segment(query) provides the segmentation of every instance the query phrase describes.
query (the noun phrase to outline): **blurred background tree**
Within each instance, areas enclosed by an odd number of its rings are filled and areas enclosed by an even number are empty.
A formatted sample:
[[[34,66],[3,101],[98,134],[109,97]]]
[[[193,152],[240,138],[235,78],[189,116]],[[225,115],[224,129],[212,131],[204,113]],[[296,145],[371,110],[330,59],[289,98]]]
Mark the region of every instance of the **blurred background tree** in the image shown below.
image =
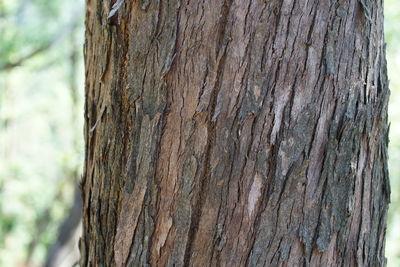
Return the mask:
[[[62,266],[62,262],[68,266],[77,259],[76,239],[80,233],[78,225],[80,208],[79,195],[75,190],[82,168],[84,146],[82,137],[83,119],[83,86],[84,72],[82,56],[83,46],[83,20],[84,0],[75,1],[59,0],[0,0],[0,266],[44,266]],[[387,48],[388,72],[392,91],[389,109],[389,114],[391,123],[389,153],[389,162],[392,190],[388,224],[386,252],[389,267],[400,266],[400,163],[400,90],[400,7],[396,0],[385,0],[385,25]]]
[[[84,73],[82,60],[83,34],[84,29],[83,20],[84,1],[48,0],[0,0],[0,184],[0,266],[43,266],[47,257],[48,266],[61,266],[59,261],[55,264],[58,255],[66,261],[77,256],[72,247],[60,254],[60,245],[66,243],[64,239],[76,233],[76,215],[70,213],[74,198],[74,191],[82,169],[83,140],[82,136],[83,120],[83,81]]]

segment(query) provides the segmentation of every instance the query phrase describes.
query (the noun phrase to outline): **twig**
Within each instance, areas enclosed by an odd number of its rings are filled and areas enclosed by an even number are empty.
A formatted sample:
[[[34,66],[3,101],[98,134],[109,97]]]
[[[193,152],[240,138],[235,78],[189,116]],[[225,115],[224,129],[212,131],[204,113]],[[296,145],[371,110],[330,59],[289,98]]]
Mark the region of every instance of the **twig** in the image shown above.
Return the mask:
[[[1,64],[0,65],[0,72],[10,70],[16,67],[20,66],[28,60],[41,53],[47,50],[62,40],[66,36],[75,28],[78,23],[80,18],[81,12],[77,12],[77,15],[74,16],[74,18],[71,23],[70,23],[64,27],[62,31],[53,37],[53,38],[43,45],[35,49],[26,55],[21,57],[21,58],[13,62],[8,62]]]

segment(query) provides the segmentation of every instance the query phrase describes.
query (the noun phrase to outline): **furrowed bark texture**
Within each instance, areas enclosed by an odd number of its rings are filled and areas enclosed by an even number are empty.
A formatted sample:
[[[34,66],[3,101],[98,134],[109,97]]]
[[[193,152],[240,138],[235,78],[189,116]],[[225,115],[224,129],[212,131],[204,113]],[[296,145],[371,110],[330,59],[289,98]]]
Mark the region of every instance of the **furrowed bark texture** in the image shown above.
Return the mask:
[[[387,169],[387,106],[389,93],[386,71],[382,1],[358,0],[323,1],[293,0],[274,1],[248,0],[216,0],[200,1],[178,0],[143,0],[129,1],[87,0],[85,57],[86,65],[86,161],[82,184],[84,229],[80,245],[82,266],[381,266],[385,264],[384,251],[387,207],[390,193]]]

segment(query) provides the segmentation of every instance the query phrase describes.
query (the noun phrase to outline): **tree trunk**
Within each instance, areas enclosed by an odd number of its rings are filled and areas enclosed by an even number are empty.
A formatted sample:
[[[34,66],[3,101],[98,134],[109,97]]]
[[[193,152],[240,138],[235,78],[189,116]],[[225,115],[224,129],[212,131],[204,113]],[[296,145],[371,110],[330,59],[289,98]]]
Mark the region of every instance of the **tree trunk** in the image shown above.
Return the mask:
[[[165,1],[159,0],[111,1],[87,0],[85,57],[86,67],[86,161],[82,184],[84,227],[81,245],[81,266],[383,266],[386,218],[390,192],[387,168],[387,105],[389,93],[386,70],[382,1],[358,0],[324,1],[284,0]]]

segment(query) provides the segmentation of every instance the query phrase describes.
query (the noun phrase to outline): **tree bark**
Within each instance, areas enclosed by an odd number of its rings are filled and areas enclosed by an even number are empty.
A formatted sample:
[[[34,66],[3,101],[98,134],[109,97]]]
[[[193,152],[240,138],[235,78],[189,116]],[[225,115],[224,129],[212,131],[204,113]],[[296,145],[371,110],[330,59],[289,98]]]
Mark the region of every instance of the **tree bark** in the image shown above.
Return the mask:
[[[385,265],[384,248],[387,210],[390,192],[387,168],[388,127],[387,122],[388,84],[386,70],[382,1],[358,0],[324,1],[291,0],[277,1],[246,0],[202,1],[158,0],[116,1],[87,0],[85,57],[86,71],[86,102],[85,113],[86,159],[82,185],[84,229],[80,245],[82,266],[379,266]]]

